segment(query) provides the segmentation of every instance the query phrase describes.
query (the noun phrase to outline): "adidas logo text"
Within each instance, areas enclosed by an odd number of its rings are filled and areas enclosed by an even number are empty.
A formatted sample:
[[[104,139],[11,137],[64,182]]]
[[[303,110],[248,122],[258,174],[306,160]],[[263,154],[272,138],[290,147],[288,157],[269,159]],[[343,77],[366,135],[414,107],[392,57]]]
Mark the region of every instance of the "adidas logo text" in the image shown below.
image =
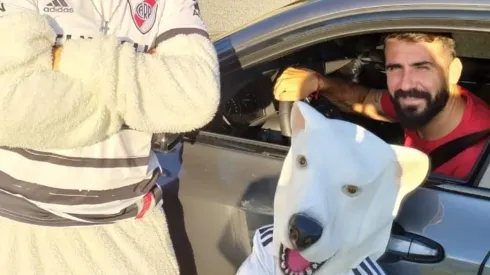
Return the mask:
[[[47,4],[43,10],[45,11],[43,12],[49,12],[54,13],[52,12],[67,13],[72,13],[74,12],[73,8],[72,8],[67,4],[65,0],[53,0],[53,1]]]

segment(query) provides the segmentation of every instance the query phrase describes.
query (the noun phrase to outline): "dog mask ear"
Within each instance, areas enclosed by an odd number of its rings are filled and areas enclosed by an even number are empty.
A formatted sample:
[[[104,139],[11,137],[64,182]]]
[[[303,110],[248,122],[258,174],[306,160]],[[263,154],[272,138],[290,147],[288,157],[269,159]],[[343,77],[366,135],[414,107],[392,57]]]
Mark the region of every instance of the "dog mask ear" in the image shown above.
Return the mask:
[[[393,213],[393,217],[397,215],[401,204],[404,198],[418,187],[423,184],[429,175],[430,171],[430,160],[428,155],[416,149],[403,146],[391,145],[391,147],[395,153],[400,170],[400,185]]]
[[[301,109],[301,106],[299,106],[303,103],[298,101],[293,104],[293,106],[291,112],[291,124],[292,136],[296,136],[299,132],[305,129],[306,125],[306,123],[305,118]]]

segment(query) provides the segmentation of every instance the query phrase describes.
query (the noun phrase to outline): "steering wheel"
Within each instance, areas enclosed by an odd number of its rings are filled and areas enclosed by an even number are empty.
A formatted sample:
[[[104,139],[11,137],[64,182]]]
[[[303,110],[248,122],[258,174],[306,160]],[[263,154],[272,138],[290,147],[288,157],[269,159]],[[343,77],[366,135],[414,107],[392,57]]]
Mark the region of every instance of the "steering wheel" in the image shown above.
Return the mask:
[[[339,108],[332,103],[327,97],[319,95],[318,99],[312,99],[308,98],[301,101],[303,101],[308,103],[318,111],[328,118],[335,119],[342,119],[342,114]],[[294,102],[290,101],[279,101],[279,121],[280,125],[281,133],[284,137],[291,137],[292,132],[291,125],[291,112]]]

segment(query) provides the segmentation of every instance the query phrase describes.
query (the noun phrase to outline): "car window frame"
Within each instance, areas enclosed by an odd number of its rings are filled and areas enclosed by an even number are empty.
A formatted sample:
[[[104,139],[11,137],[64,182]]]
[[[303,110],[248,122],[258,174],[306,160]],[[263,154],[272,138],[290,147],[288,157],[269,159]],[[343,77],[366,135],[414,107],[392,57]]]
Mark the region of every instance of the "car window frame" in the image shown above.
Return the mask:
[[[447,8],[447,10],[419,10],[379,11],[375,9],[358,14],[354,12],[351,16],[331,18],[327,17],[304,25],[299,25],[294,28],[284,28],[265,39],[247,47],[239,45],[233,50],[241,67],[242,72],[246,73],[248,68],[252,68],[278,59],[313,45],[344,37],[356,36],[364,34],[397,30],[473,32],[479,32],[490,33],[490,11],[474,10],[460,10]],[[490,199],[490,190],[476,187],[481,180],[490,176],[490,143],[486,145],[468,180],[432,174],[428,178],[426,187],[438,189],[450,192],[456,192],[464,195]],[[233,45],[233,35],[223,40],[230,45]],[[469,181],[474,184],[468,186]],[[390,20],[390,24],[385,23]]]
[[[472,10],[448,10],[412,10],[378,11],[374,9],[361,14],[355,14],[344,17],[327,16],[322,20],[317,20],[305,25],[298,25],[295,29],[284,28],[270,36],[253,44],[249,43],[234,45],[234,50],[243,69],[252,65],[274,60],[282,56],[288,55],[301,49],[330,40],[376,32],[387,32],[395,30],[439,31],[455,31],[490,32],[490,11]],[[390,21],[387,27],[386,21]]]

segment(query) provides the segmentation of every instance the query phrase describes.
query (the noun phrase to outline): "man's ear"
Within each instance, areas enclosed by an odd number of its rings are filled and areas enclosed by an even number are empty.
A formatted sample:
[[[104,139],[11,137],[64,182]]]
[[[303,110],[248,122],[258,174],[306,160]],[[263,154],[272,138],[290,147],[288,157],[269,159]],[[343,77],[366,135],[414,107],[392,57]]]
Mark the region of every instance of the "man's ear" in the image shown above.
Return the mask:
[[[306,123],[305,118],[299,105],[302,102],[295,102],[293,105],[291,112],[291,124],[292,136],[294,136],[299,132],[305,129]]]
[[[456,57],[451,62],[449,66],[449,75],[448,73],[449,80],[449,84],[452,85],[457,85],[460,79],[462,72],[462,63],[460,59]]]

